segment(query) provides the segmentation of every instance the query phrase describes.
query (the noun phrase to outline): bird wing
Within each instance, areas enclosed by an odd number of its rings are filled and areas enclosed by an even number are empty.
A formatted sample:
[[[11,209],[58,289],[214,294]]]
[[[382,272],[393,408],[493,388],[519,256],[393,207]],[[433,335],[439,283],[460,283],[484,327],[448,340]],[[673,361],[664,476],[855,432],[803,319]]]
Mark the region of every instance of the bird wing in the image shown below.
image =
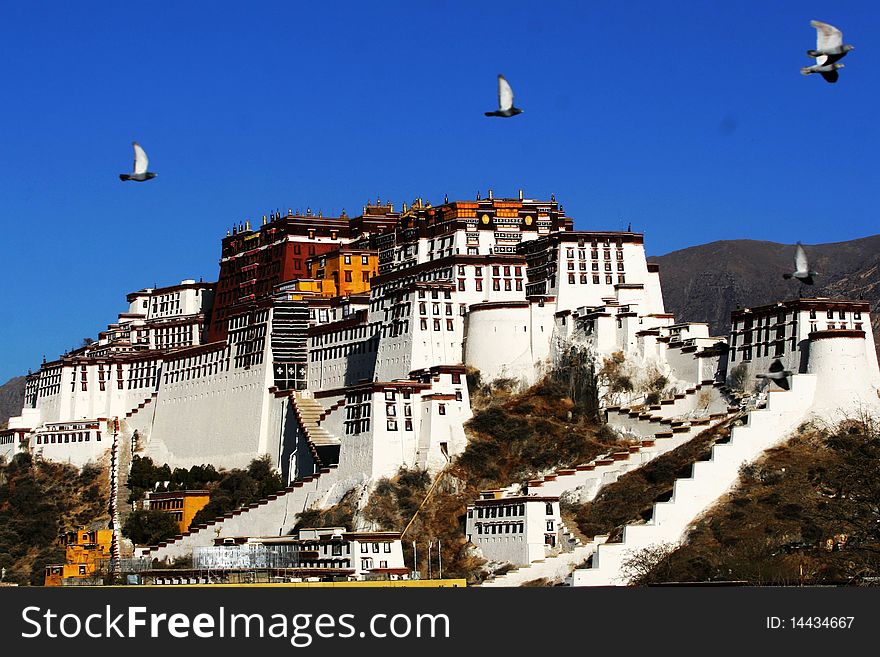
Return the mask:
[[[512,88],[506,80],[503,75],[499,74],[498,77],[498,94],[499,110],[503,111],[511,109],[513,106],[513,95]]]
[[[148,158],[142,147],[136,142],[132,142],[134,153],[134,174],[142,174],[147,172],[148,166]]]
[[[809,266],[806,254],[804,248],[799,241],[796,246],[795,261],[796,272],[809,272]]]
[[[820,74],[826,82],[832,83],[836,83],[839,78],[839,73],[837,69],[832,70],[827,72],[820,72]]]
[[[768,371],[772,373],[781,372],[785,369],[782,363],[779,359],[775,359],[770,365]]]
[[[814,20],[809,24],[817,30],[817,50],[826,50],[840,47],[843,41],[842,32],[837,28],[829,24],[819,21]]]

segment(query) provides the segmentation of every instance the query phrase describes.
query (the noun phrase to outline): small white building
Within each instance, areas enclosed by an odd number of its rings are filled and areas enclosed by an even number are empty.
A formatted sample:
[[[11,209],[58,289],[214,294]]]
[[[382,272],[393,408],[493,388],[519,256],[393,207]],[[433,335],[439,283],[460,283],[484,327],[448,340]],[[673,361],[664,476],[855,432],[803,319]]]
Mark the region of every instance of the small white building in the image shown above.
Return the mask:
[[[44,423],[30,437],[31,451],[47,460],[69,463],[80,468],[88,462],[97,462],[112,446],[113,436],[109,418],[96,418],[73,421]]]
[[[566,532],[561,520],[558,497],[527,496],[506,496],[503,491],[483,491],[480,498],[467,507],[466,530],[467,539],[482,550],[483,557],[491,561],[506,562],[517,565],[526,565],[536,560],[544,559],[563,547]]]

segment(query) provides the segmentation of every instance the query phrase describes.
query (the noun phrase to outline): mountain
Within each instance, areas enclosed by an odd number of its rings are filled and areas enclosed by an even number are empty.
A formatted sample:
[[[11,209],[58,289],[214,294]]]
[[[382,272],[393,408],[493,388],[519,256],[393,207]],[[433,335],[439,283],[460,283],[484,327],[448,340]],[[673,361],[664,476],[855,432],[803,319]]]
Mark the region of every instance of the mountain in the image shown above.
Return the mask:
[[[24,399],[25,385],[25,377],[19,376],[11,379],[0,387],[0,427],[5,427],[7,421],[9,417],[18,415],[21,411]]]
[[[719,241],[675,251],[662,256],[651,256],[648,261],[659,264],[666,310],[673,313],[679,321],[708,321],[712,335],[727,336],[730,314],[738,306],[749,307],[798,297],[799,289],[804,288],[803,296],[820,296],[867,300],[871,303],[872,321],[875,343],[880,347],[880,234],[851,241],[804,246],[812,269],[818,272],[815,286],[802,286],[797,282],[783,279],[782,274],[793,271],[795,246],[764,241],[744,240]]]

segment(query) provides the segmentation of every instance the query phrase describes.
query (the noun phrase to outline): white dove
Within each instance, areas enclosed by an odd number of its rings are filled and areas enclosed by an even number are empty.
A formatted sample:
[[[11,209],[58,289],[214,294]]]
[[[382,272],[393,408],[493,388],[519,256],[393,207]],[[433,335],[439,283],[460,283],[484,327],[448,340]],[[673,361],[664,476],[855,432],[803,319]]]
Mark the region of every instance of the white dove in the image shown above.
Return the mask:
[[[132,142],[134,153],[133,174],[119,174],[120,180],[125,181],[129,180],[141,182],[157,177],[157,173],[148,172],[148,158],[145,152],[138,142]]]
[[[783,276],[786,280],[794,278],[805,284],[810,285],[814,285],[813,277],[818,273],[810,270],[808,260],[802,244],[799,241],[796,246],[795,257],[795,272],[783,274]]]
[[[805,75],[820,73],[825,80],[830,83],[836,82],[839,78],[838,69],[845,66],[839,62],[854,46],[847,44],[843,44],[842,32],[837,28],[824,22],[814,20],[809,24],[817,30],[817,46],[815,50],[808,50],[807,54],[817,60],[815,65],[801,68],[801,73]]]
[[[512,88],[502,74],[498,74],[498,102],[499,106],[498,110],[491,112],[485,112],[485,116],[496,117],[511,117],[523,112],[523,110],[513,106],[513,95]]]

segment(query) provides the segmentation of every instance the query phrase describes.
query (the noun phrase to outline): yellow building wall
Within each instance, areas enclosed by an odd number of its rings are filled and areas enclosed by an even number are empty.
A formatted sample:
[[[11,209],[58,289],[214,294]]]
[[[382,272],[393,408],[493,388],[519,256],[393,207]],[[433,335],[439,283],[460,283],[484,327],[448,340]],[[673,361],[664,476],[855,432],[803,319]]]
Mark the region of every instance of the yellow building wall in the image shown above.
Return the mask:
[[[179,524],[181,532],[187,531],[195,515],[209,503],[211,497],[207,494],[196,496],[188,496],[184,497],[183,516]]]
[[[82,578],[92,576],[97,569],[98,561],[110,559],[113,531],[109,529],[102,529],[89,531],[80,529],[75,532],[70,532],[61,539],[65,544],[65,564],[53,564],[47,566],[44,581],[44,586],[61,586],[64,578]]]
[[[378,274],[378,256],[373,253],[354,252],[348,253],[343,251],[330,253],[322,256],[324,260],[323,275],[320,279],[322,283],[321,295],[327,297],[342,296],[370,292],[370,278]],[[318,279],[318,272],[321,268],[319,260],[313,260],[310,264],[309,274],[313,278]],[[367,260],[366,264],[362,261],[365,255]]]

